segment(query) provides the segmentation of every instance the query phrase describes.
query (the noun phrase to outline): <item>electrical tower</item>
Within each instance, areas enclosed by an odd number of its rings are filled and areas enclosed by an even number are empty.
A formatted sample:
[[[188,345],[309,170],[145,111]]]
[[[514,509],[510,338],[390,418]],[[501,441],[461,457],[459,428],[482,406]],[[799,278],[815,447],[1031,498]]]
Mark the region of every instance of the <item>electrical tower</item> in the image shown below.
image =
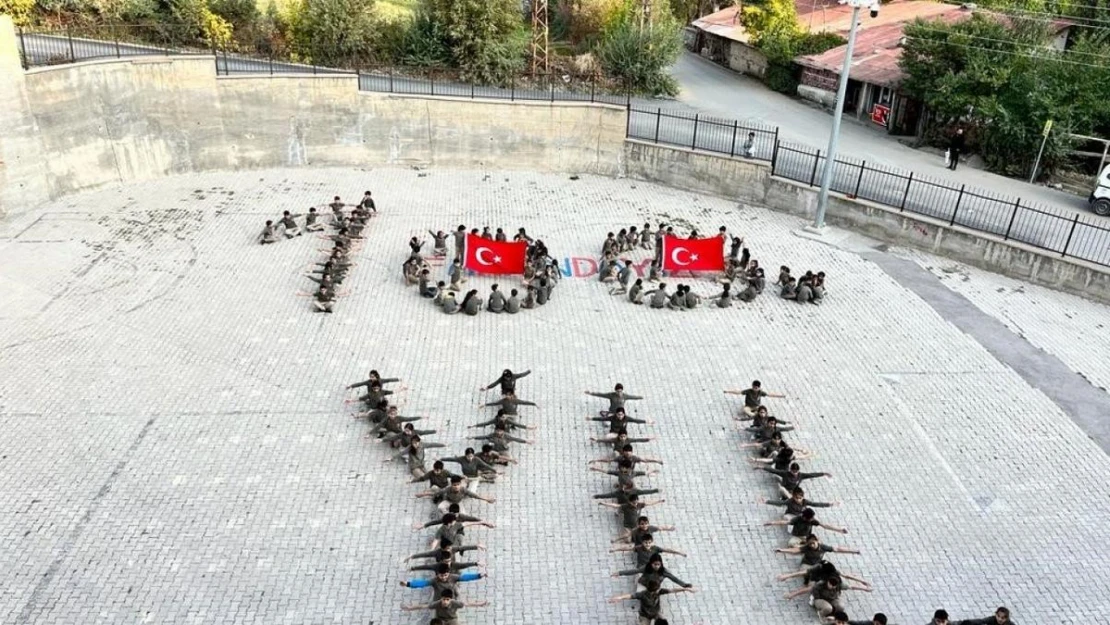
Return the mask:
[[[652,0],[642,0],[640,19],[640,27],[641,31],[646,27],[650,32],[652,29]]]
[[[533,76],[540,73],[545,74],[549,72],[549,39],[548,16],[548,0],[532,0],[532,40],[531,44],[532,58],[531,72]]]

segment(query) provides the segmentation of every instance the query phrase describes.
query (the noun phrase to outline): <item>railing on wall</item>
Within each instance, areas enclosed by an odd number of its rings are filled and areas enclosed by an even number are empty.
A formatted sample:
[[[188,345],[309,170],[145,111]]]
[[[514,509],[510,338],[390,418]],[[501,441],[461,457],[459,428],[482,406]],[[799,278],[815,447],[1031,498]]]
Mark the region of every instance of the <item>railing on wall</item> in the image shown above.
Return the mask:
[[[19,47],[25,68],[99,59],[149,55],[208,54],[214,56],[217,74],[357,74],[360,90],[412,95],[503,99],[513,101],[573,101],[619,105],[628,109],[626,134],[629,138],[769,162],[774,175],[817,187],[826,158],[815,148],[780,141],[777,128],[643,105],[594,76],[542,75],[515,79],[506,86],[485,86],[466,82],[450,70],[386,68],[358,72],[276,59],[271,55],[233,53],[226,50],[200,49],[185,45],[186,35],[162,24],[153,24],[19,32]],[[1110,227],[1096,222],[1097,218],[1042,206],[1034,203],[863,161],[836,159],[831,189],[850,198],[858,198],[1016,241],[1061,255],[1110,267]]]
[[[966,185],[956,185],[912,172],[903,171],[864,161],[838,158],[834,165],[831,189],[850,198],[858,198],[1001,237],[1069,257],[1110,267],[1110,227],[1096,222],[1099,218],[1047,207],[1013,197],[1006,197]],[[731,157],[747,157],[771,162],[773,175],[818,187],[826,159],[819,150],[778,140],[778,129],[743,126],[740,122],[658,109],[649,110],[630,106],[628,136],[635,139],[707,151]],[[748,154],[743,150],[745,133],[752,133],[754,149]]]
[[[412,69],[404,72],[394,68],[386,68],[359,72],[359,85],[361,90],[399,94],[470,98],[503,99],[513,101],[548,101],[601,103],[627,107],[632,100],[628,92],[615,92],[612,86],[591,75],[583,76],[553,73],[531,75],[512,79],[507,86],[480,85],[464,81],[454,70],[421,70],[419,75]]]
[[[900,211],[929,216],[947,223],[994,235],[1068,257],[1110,267],[1110,228],[1097,222],[1099,218],[1042,206],[1019,198],[1004,196],[966,185],[957,185],[915,173],[884,167],[864,161],[838,158],[835,162],[831,189],[850,198],[858,198],[891,207]],[[808,146],[790,145],[780,141],[772,174],[814,186],[820,185],[820,174],[827,158]]]
[[[742,157],[771,162],[775,159],[775,147],[778,142],[778,129],[744,124],[737,121],[659,108],[647,109],[631,105],[628,110],[628,137],[663,144],[708,151],[733,157]]]
[[[206,50],[185,45],[183,34],[173,27],[161,24],[133,25],[110,25],[30,30],[19,29],[18,33],[19,49],[24,68],[62,64],[91,60],[149,55],[173,55],[211,53]]]

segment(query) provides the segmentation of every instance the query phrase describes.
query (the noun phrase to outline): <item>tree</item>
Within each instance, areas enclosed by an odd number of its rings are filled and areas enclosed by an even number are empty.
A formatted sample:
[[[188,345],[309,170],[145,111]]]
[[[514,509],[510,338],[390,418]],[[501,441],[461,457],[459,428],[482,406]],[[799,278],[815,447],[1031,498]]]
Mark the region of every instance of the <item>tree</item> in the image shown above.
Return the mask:
[[[759,49],[768,60],[767,72],[764,79],[770,88],[794,96],[798,85],[797,70],[794,63],[795,58],[802,55],[817,54],[844,44],[845,40],[835,33],[813,33],[803,32],[798,24],[797,12],[793,0],[756,0],[744,5],[741,14],[741,22],[753,45]]]
[[[1027,176],[1040,146],[1045,121],[1052,120],[1057,131],[1050,135],[1042,162],[1046,173],[1063,164],[1070,146],[1066,135],[1071,132],[1086,134],[1110,127],[1110,49],[1105,40],[1082,36],[1068,53],[1049,49],[1051,34],[1040,21],[1011,19],[1004,23],[994,18],[977,14],[972,19],[953,25],[918,20],[906,28],[907,41],[900,64],[906,77],[901,86],[907,93],[923,101],[933,115],[935,125],[929,129],[928,137],[941,144],[952,126],[968,126],[987,167],[1003,174]]]
[[[254,25],[260,16],[255,0],[209,0],[210,10],[232,24],[237,28],[245,28]]]
[[[0,14],[6,14],[11,16],[16,25],[28,25],[32,12],[35,6],[35,0],[0,0]]]
[[[683,23],[688,23],[703,16],[733,5],[738,3],[731,0],[670,0],[671,9],[674,16]]]
[[[669,67],[674,64],[682,50],[681,26],[668,10],[658,11],[653,7],[650,23],[641,13],[638,0],[625,0],[620,11],[605,28],[596,50],[599,61],[608,74],[621,80],[629,90],[652,95],[675,95],[678,91],[677,83],[668,73]]]
[[[287,24],[291,47],[297,58],[316,64],[342,66],[362,62],[373,55],[376,29],[374,2],[370,0],[296,0],[288,6],[284,18]]]
[[[443,48],[447,50],[451,64],[462,70],[462,79],[484,83],[506,83],[524,67],[526,50],[529,42],[528,32],[524,27],[521,6],[518,0],[424,0],[421,10],[429,22],[429,31],[440,37]]]
[[[568,0],[560,3],[556,11],[559,20],[564,21],[565,37],[573,43],[580,45],[582,49],[592,48],[600,39],[605,28],[622,12],[626,0]]]
[[[185,38],[187,43],[201,41],[211,47],[225,47],[230,43],[233,32],[233,26],[228,21],[212,12],[206,0],[170,0],[169,5],[172,24],[176,26],[180,26],[180,30],[174,29],[176,33]]]

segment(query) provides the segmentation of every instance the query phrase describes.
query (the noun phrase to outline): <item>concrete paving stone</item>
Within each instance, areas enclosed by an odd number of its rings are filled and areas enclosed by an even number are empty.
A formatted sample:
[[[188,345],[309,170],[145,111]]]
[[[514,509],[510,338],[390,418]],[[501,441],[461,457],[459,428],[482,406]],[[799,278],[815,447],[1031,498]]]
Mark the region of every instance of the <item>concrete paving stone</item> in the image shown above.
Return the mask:
[[[0,537],[4,542],[0,621],[16,623],[424,623],[398,607],[428,595],[401,587],[403,556],[424,548],[430,535],[408,527],[428,514],[400,464],[382,465],[387,452],[363,436],[343,387],[375,368],[409,387],[394,396],[403,414],[424,415],[448,448],[428,455],[460,454],[492,394],[477,391],[505,368],[534,370],[517,388],[540,409],[521,409],[538,444],[514,448],[522,463],[505,480],[481,488],[499,501],[472,506],[499,526],[466,533],[487,545],[489,579],[464,585],[464,598],[490,600],[490,607],[464,611],[465,623],[631,624],[635,606],[606,603],[632,585],[608,576],[630,562],[629,555],[606,553],[618,520],[589,498],[613,482],[585,468],[606,450],[586,439],[602,428],[583,419],[605,406],[583,390],[607,390],[618,381],[646,399],[629,407],[657,424],[636,429],[660,438],[637,448],[666,460],[660,474],[642,482],[661,489],[668,503],[648,510],[651,520],[679,526],[658,541],[690,554],[666,562],[700,592],[663,600],[672,623],[813,623],[803,598],[787,605],[780,596],[794,586],[772,581],[797,563],[772,551],[786,535],[761,523],[779,516],[757,498],[774,493],[771,481],[746,466],[732,415],[740,405],[720,390],[743,387],[754,378],[789,397],[767,405],[799,427],[790,440],[819,454],[805,466],[834,476],[805,484],[810,498],[845,502],[819,516],[850,531],[826,542],[863,549],[836,562],[875,584],[875,592],[847,596],[853,618],[883,610],[899,623],[923,622],[942,605],[959,617],[981,616],[1006,603],[1020,623],[1096,623],[1110,607],[1107,569],[1088,555],[1110,512],[1109,460],[1053,402],[873,263],[854,253],[793,236],[801,221],[773,212],[628,180],[506,172],[323,169],[278,170],[172,178],[75,196],[33,210],[0,227],[0,283],[19,288],[0,313],[0,456]],[[606,231],[665,217],[712,233],[721,223],[743,235],[770,275],[781,265],[829,272],[830,294],[822,306],[799,306],[766,294],[751,305],[677,313],[634,307],[589,276],[563,279],[549,305],[517,315],[445,316],[401,283],[399,272],[409,236],[457,226],[525,226],[571,266],[590,266]],[[301,275],[326,243],[310,235],[266,247],[253,242],[265,219],[342,196],[353,203],[369,187],[381,206],[334,315],[315,314],[297,292],[311,285]],[[1082,344],[1095,332],[1032,314],[1019,318],[1023,333]],[[1045,310],[1080,310],[1064,295],[1037,291]],[[514,284],[507,278],[474,277],[474,288]],[[675,278],[708,295],[718,289],[704,281]]]
[[[996,274],[983,271],[958,262],[905,249],[898,249],[896,253],[915,261],[935,275],[949,288],[965,297],[985,312],[1037,347],[1059,358],[1073,370],[1104,391],[1110,388],[1110,364],[1103,356],[1110,348],[1110,309],[1102,304]]]

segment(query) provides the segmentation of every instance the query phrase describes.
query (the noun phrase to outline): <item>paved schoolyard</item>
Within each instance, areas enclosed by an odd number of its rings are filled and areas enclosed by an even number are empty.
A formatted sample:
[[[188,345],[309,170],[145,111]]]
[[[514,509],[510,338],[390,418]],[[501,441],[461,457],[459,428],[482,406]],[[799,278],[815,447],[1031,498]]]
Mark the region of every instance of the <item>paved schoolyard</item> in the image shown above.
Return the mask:
[[[508,480],[488,488],[499,500],[476,508],[499,527],[468,532],[485,544],[489,579],[464,585],[465,599],[489,599],[491,607],[464,611],[466,623],[619,624],[636,622],[631,606],[605,602],[632,584],[607,577],[629,559],[605,553],[617,523],[588,498],[610,484],[584,465],[603,451],[585,439],[599,429],[583,420],[604,404],[581,393],[618,383],[647,398],[632,407],[657,421],[644,452],[667,462],[651,483],[668,501],[649,511],[653,520],[679,526],[659,542],[690,553],[667,563],[700,592],[663,600],[673,624],[812,623],[803,599],[787,605],[780,596],[795,586],[771,581],[793,563],[771,552],[784,535],[761,526],[776,510],[755,502],[771,484],[745,467],[729,415],[737,405],[720,392],[758,378],[790,399],[769,401],[773,411],[797,423],[796,444],[820,453],[806,465],[835,475],[809,484],[810,498],[845,502],[818,516],[851,531],[827,542],[862,548],[863,556],[837,556],[838,565],[875,583],[875,592],[846,597],[854,619],[882,609],[897,623],[922,623],[940,606],[959,618],[984,616],[1003,603],[1020,623],[1095,623],[1110,610],[1110,567],[1094,557],[1110,514],[1110,460],[1056,404],[876,263],[854,252],[796,237],[799,219],[628,180],[498,172],[334,169],[269,171],[174,178],[68,198],[0,223],[0,540],[0,621],[7,623],[423,623],[397,607],[427,596],[401,587],[401,559],[427,542],[408,525],[427,516],[401,466],[382,466],[385,450],[361,437],[366,425],[351,419],[342,384],[362,379],[371,367],[404,379],[403,413],[425,415],[453,454],[462,450],[485,386],[505,367],[534,370],[517,388],[542,409],[522,409],[540,428]],[[711,232],[722,224],[747,236],[755,257],[773,273],[780,264],[828,272],[830,292],[824,305],[803,307],[766,294],[750,306],[680,312],[636,308],[587,277],[567,277],[546,307],[514,316],[444,316],[399,281],[408,238],[429,228],[526,226],[577,274],[587,274],[605,231],[664,218]],[[326,203],[336,193],[353,202],[369,187],[381,207],[334,315],[311,313],[302,272],[325,243],[309,235],[267,247],[253,243],[264,219]],[[1006,314],[1030,340],[1081,344],[1091,337],[1051,315],[1014,314],[981,292],[968,296],[990,314]],[[1110,377],[1077,347],[1059,357],[1094,379]],[[1070,310],[1062,295],[1038,291],[1043,310]],[[1083,319],[1105,323],[1106,308],[1084,304]]]

